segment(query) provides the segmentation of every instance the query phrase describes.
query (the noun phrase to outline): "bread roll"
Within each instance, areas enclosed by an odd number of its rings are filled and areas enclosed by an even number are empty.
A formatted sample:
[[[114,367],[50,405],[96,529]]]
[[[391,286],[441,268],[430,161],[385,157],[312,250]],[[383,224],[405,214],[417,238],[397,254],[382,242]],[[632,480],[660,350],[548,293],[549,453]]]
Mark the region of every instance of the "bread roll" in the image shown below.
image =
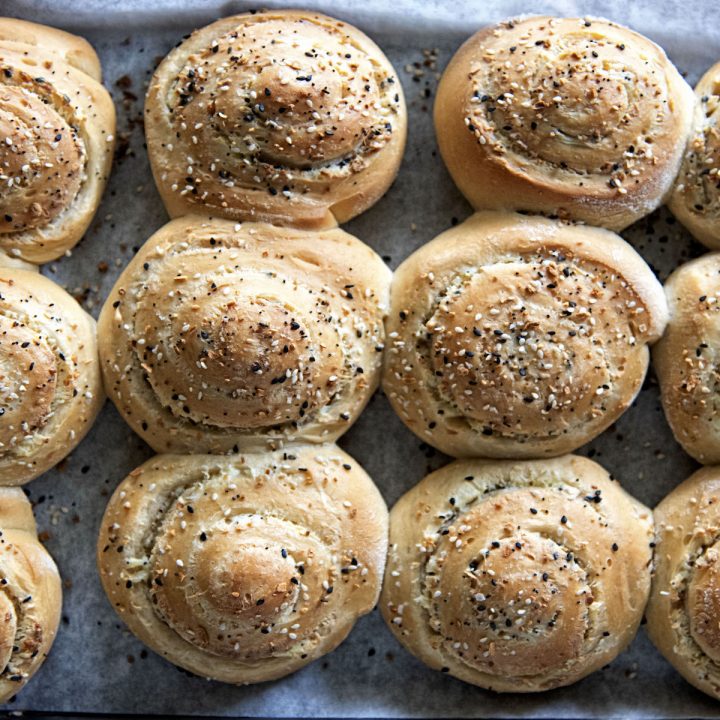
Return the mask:
[[[115,113],[111,98],[99,81],[100,69],[95,53],[86,41],[58,30],[18,20],[0,19],[0,135],[0,182],[4,189],[0,199],[0,264],[8,264],[8,258],[33,263],[41,263],[60,257],[80,240],[98,207],[110,169],[114,145]]]
[[[98,545],[98,561],[102,582],[111,604],[135,635],[168,660],[198,675],[236,684],[258,683],[288,675],[335,648],[344,640],[358,617],[370,611],[377,603],[387,549],[387,509],[376,487],[354,460],[333,445],[302,445],[271,453],[228,456],[159,456],[141,466],[119,485],[105,512]]]
[[[458,187],[476,209],[531,211],[620,230],[657,208],[671,189],[690,132],[694,106],[693,92],[660,48],[646,38],[626,28],[602,19],[556,18],[542,16],[511,20],[480,30],[463,45],[450,62],[438,87],[434,112],[437,139],[443,159]]]
[[[301,227],[328,227],[348,220],[370,207],[386,192],[397,172],[404,148],[406,132],[406,110],[397,73],[378,47],[356,28],[318,13],[292,10],[277,10],[226,17],[197,31],[170,52],[154,73],[147,95],[145,125],[149,155],[157,185],[170,217],[204,211],[235,220],[254,220]]]
[[[648,363],[648,344],[660,337],[667,321],[667,309],[662,287],[640,256],[619,237],[603,229],[568,225],[545,218],[486,212],[477,214],[416,251],[396,270],[391,293],[391,308],[386,327],[389,343],[384,362],[383,385],[389,400],[407,426],[428,443],[455,457],[536,457],[558,455],[576,449],[610,426],[629,406],[642,385]]]
[[[670,319],[665,334],[653,349],[653,362],[660,385],[662,401],[666,417],[677,440],[686,452],[701,463],[711,464],[720,463],[720,381],[717,371],[720,354],[720,253],[711,253],[680,266],[668,279],[665,286],[670,313]]]
[[[693,129],[681,169],[668,204],[673,213],[695,238],[711,249],[720,249],[720,122],[720,62],[709,69],[694,89],[699,100],[696,110]]]
[[[0,18],[0,43],[8,47],[14,47],[21,52],[29,51],[28,46],[46,51],[53,52],[61,57],[64,62],[80,70],[98,82],[102,81],[102,74],[100,62],[94,49],[87,40],[59,29],[15,18]]]
[[[669,494],[655,509],[657,537],[652,588],[646,612],[648,634],[653,642],[666,658],[692,685],[720,700],[720,594],[718,529],[720,525],[720,468],[708,466],[698,471]]]
[[[274,447],[285,440],[333,441],[350,427],[378,386],[391,272],[370,248],[341,230],[307,231],[193,216],[174,220],[150,238],[119,278],[99,317],[99,345],[107,392],[129,424],[158,452],[223,452]]]
[[[609,663],[630,643],[638,628],[649,592],[652,532],[652,512],[628,495],[598,464],[577,455],[548,460],[516,461],[458,460],[426,477],[400,499],[390,513],[390,546],[380,607],[386,621],[399,641],[425,664],[480,687],[502,692],[534,692],[571,684]]]
[[[0,611],[3,621],[0,625],[0,703],[4,703],[17,694],[42,665],[53,643],[60,619],[62,595],[59,573],[51,557],[39,541],[30,503],[20,488],[0,487]]]
[[[0,267],[0,485],[18,485],[29,481],[51,468],[75,448],[91,427],[104,401],[95,334],[95,322],[70,295],[50,280],[36,272]]]

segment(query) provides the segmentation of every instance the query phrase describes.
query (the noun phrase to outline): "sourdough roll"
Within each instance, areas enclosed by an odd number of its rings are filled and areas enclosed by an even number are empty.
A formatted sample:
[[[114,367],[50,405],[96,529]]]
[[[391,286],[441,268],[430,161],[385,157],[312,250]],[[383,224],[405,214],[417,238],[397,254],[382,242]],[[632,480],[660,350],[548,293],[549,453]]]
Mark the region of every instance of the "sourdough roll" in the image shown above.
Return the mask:
[[[657,539],[651,595],[646,611],[648,634],[655,645],[686,680],[705,693],[720,700],[720,634],[718,620],[720,609],[720,469],[713,466],[701,469],[672,491],[655,509]]]
[[[95,53],[87,42],[65,32],[23,21],[0,18],[0,186],[0,264],[8,264],[8,260],[41,263],[60,257],[80,240],[98,207],[110,170],[114,145],[115,113],[111,98],[100,82],[100,67]]]
[[[686,452],[701,463],[710,464],[720,463],[720,380],[717,369],[720,359],[720,253],[710,253],[678,267],[664,285],[671,317],[666,332],[653,349],[653,362],[659,382],[665,415],[677,440]]]
[[[600,465],[577,455],[547,460],[518,461],[458,460],[427,476],[399,500],[390,513],[390,546],[380,607],[386,621],[398,640],[424,663],[467,682],[499,692],[535,692],[571,684],[609,663],[631,642],[637,630],[648,597],[653,530],[652,513],[623,490]]]
[[[568,225],[545,218],[487,212],[477,214],[416,251],[397,270],[393,280],[383,378],[386,395],[404,423],[423,440],[452,456],[531,457],[558,455],[575,449],[601,433],[626,410],[642,386],[648,363],[648,344],[660,338],[668,316],[662,287],[640,256],[623,239],[604,229]]]
[[[437,138],[442,156],[457,186],[475,208],[531,211],[620,230],[657,208],[671,189],[691,127],[695,102],[691,90],[659,46],[631,30],[602,19],[557,18],[544,16],[510,20],[482,29],[466,41],[447,66],[437,90],[434,113]]]
[[[692,132],[681,169],[668,204],[673,213],[695,238],[711,249],[720,249],[720,62],[709,69],[696,86],[695,92],[699,99]]]
[[[172,50],[156,70],[147,92],[145,124],[148,150],[156,183],[171,218],[200,211],[237,220],[255,220],[302,227],[326,227],[345,222],[373,205],[388,189],[398,170],[406,138],[406,109],[397,73],[379,48],[356,28],[318,13],[290,10],[272,11],[227,17],[197,31]]]
[[[157,451],[220,453],[273,446],[287,440],[333,441],[353,424],[379,383],[391,271],[368,246],[339,229],[310,231],[192,216],[171,221],[148,240],[121,275],[101,312],[98,329],[100,352],[107,392],[131,427]]]
[[[42,665],[54,641],[60,618],[62,599],[61,581],[56,565],[39,540],[30,503],[20,488],[0,487],[0,615],[3,619],[0,629],[0,703],[5,703],[18,693]]]
[[[75,448],[91,427],[105,400],[102,384],[95,333],[95,322],[67,292],[39,273],[0,266],[0,485],[18,485],[33,479],[56,464]]]
[[[103,586],[113,607],[136,636],[168,660],[200,676],[243,685],[275,679],[295,671],[341,644],[358,618],[371,610],[377,603],[387,549],[387,509],[375,485],[355,461],[333,445],[299,445],[277,452],[229,456],[157,456],[133,472],[118,486],[105,511],[98,546],[98,563]]]

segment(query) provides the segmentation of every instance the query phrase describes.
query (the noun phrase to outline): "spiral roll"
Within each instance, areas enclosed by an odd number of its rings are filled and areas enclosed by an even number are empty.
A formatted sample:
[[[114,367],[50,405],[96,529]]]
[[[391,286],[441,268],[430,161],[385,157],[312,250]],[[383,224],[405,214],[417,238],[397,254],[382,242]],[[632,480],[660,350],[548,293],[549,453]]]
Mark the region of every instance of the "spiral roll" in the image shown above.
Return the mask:
[[[60,56],[65,63],[83,72],[99,83],[102,79],[102,69],[97,55],[88,41],[83,38],[55,28],[20,19],[3,17],[0,21],[0,42],[7,47],[13,47],[22,52],[28,51],[28,46],[52,52]]]
[[[462,192],[476,209],[532,211],[619,230],[657,208],[671,190],[690,131],[695,103],[691,90],[661,49],[646,38],[626,28],[601,19],[530,17],[487,27],[472,36],[453,57],[439,84],[434,112],[438,143],[447,168]]]
[[[720,607],[720,473],[717,466],[702,468],[672,491],[655,509],[657,537],[652,588],[646,613],[648,634],[653,642],[671,664],[694,686],[720,700],[720,635],[718,623]]]
[[[598,435],[622,414],[640,389],[648,364],[648,344],[660,337],[667,321],[667,308],[661,285],[639,255],[618,236],[598,228],[571,226],[545,218],[481,212],[419,249],[398,268],[393,279],[391,308],[386,327],[389,340],[384,362],[383,385],[390,402],[406,425],[425,441],[452,456],[529,457],[556,455],[571,451]]]
[[[0,267],[0,485],[18,485],[31,480],[52,467],[74,449],[91,427],[105,399],[100,371],[95,334],[95,322],[61,287],[35,272]]]
[[[0,703],[4,703],[17,694],[42,665],[53,643],[60,619],[62,596],[61,583],[58,571],[51,557],[39,541],[30,503],[20,488],[0,487],[0,615],[3,619],[0,629]]]
[[[401,88],[394,69],[377,46],[366,36],[351,26],[321,14],[287,10],[228,16],[194,33],[167,56],[153,76],[146,99],[146,129],[148,149],[156,182],[171,217],[202,211],[236,220],[256,220],[303,227],[328,227],[347,220],[373,205],[385,192],[397,173],[405,143],[406,112]]]
[[[665,415],[677,440],[690,455],[700,462],[707,464],[720,463],[720,380],[717,369],[720,358],[720,253],[710,253],[679,267],[668,279],[665,285],[670,317],[666,332],[653,349],[653,362],[659,382]]]
[[[0,181],[0,264],[8,264],[8,260],[41,263],[57,258],[74,246],[82,237],[98,206],[110,169],[114,144],[115,114],[111,98],[99,81],[99,64],[93,50],[85,41],[54,29],[20,21],[0,19]]]
[[[426,664],[477,686],[502,692],[535,692],[573,683],[611,661],[630,643],[640,622],[650,586],[652,513],[626,493],[598,464],[577,455],[532,461],[457,461],[431,474],[401,498],[390,513],[390,546],[380,608],[397,640]]]
[[[112,605],[134,634],[166,659],[197,674],[231,683],[248,684],[279,678],[294,671],[335,648],[346,637],[358,617],[370,611],[377,603],[387,548],[387,509],[376,487],[354,460],[333,445],[288,447],[285,451],[234,456],[158,456],[131,473],[118,487],[106,509],[98,545],[98,562],[103,585]]]
[[[692,132],[681,169],[668,203],[672,212],[697,239],[711,249],[720,250],[720,62],[707,71],[694,90],[699,99]]]
[[[238,225],[226,220],[186,217],[171,222],[150,238],[119,278],[99,317],[99,344],[107,392],[130,425],[158,452],[223,452],[264,448],[292,439],[320,442],[335,440],[354,422],[379,382],[384,335],[383,320],[387,310],[391,271],[370,248],[341,230],[307,231],[249,223]]]

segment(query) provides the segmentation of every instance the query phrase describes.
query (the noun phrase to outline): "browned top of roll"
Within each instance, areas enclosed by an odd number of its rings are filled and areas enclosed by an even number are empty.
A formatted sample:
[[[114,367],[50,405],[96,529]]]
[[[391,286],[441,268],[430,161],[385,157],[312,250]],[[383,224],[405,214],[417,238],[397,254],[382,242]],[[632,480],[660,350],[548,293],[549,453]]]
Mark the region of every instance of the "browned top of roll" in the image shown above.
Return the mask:
[[[319,442],[335,440],[354,422],[379,382],[391,272],[377,254],[359,240],[337,228],[313,231],[190,216],[169,222],[148,240],[120,277],[101,312],[98,331],[100,351],[107,392],[131,426],[159,452],[221,452],[273,445],[292,439]]]
[[[699,470],[665,497],[655,510],[657,537],[652,588],[646,613],[648,633],[659,650],[688,681],[707,694],[720,700],[720,634],[717,617],[720,612],[720,468],[713,466]]]
[[[387,511],[380,493],[360,466],[349,456],[333,445],[300,445],[275,452],[229,456],[157,456],[136,470],[118,486],[106,509],[98,544],[98,561],[102,581],[112,605],[135,634],[168,660],[202,676],[240,684],[267,681],[295,671],[342,643],[358,617],[370,611],[377,602],[387,549]]]
[[[106,89],[95,79],[73,65],[50,43],[42,42],[42,35],[34,36],[35,45],[3,38],[10,33],[0,19],[0,265],[9,264],[3,257],[34,263],[44,262],[60,256],[79,241],[97,209],[110,169],[114,144],[115,122],[114,106]]]
[[[396,270],[391,291],[391,307],[387,322],[388,346],[384,360],[383,387],[400,418],[425,441],[454,456],[535,457],[561,454],[577,448],[607,428],[629,405],[641,386],[649,359],[647,344],[660,337],[667,321],[667,307],[660,283],[640,256],[620,237],[604,229],[570,225],[540,217],[484,212],[449,230],[415,252]]]
[[[373,204],[383,194],[395,176],[405,144],[406,113],[402,93],[395,71],[378,47],[357,29],[327,16],[299,11],[269,11],[225,18],[199,30],[173,50],[159,66],[151,82],[146,102],[146,128],[149,152],[157,184],[171,216],[203,211],[233,219],[258,220],[301,226],[326,226],[347,220]]]
[[[458,460],[427,476],[397,502],[390,514],[390,546],[380,608],[393,633],[406,647],[429,666],[485,688],[503,692],[533,692],[570,684],[607,664],[632,640],[639,625],[649,590],[653,514],[610,479],[605,469],[584,457],[566,456],[550,460],[514,461]]]
[[[676,438],[687,452],[703,464],[720,463],[720,378],[718,371],[720,348],[720,252],[707,254],[681,266],[668,278],[665,287],[670,313],[670,320],[665,334],[653,349],[653,361],[658,377],[665,414]]]
[[[720,249],[720,63],[717,63],[706,72],[695,89],[699,102],[695,115],[693,130],[681,169],[668,204],[673,213],[698,240],[713,249]]]
[[[39,541],[30,503],[21,489],[0,487],[0,618],[0,702],[4,703],[19,692],[41,666],[52,646],[60,619],[62,596],[61,583],[57,567],[48,553]]]
[[[39,273],[0,266],[0,485],[17,485],[31,480],[61,460],[80,442],[92,425],[104,401],[95,334],[95,322],[66,291]]]
[[[524,210],[552,214],[618,230],[656,208],[670,188],[679,167],[694,108],[692,92],[663,51],[650,40],[620,25],[601,19],[559,18],[542,16],[507,21],[478,31],[458,50],[442,77],[435,105],[435,120],[440,150],[455,181],[476,209]]]

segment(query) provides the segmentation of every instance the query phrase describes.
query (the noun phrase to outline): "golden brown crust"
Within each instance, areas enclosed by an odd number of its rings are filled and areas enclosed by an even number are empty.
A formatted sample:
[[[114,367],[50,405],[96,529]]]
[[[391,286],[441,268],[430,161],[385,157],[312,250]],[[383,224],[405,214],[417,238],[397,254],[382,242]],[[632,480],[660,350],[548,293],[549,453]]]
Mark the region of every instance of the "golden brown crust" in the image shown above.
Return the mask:
[[[440,151],[458,187],[476,209],[525,210],[620,230],[658,207],[671,189],[691,127],[694,104],[692,92],[660,47],[627,28],[599,19],[534,17],[509,21],[480,30],[459,49],[441,78],[435,104],[435,124]]]
[[[648,362],[647,344],[660,337],[667,321],[667,308],[661,285],[639,255],[619,237],[604,229],[569,225],[539,217],[487,212],[477,214],[416,251],[396,270],[391,291],[391,307],[386,326],[389,346],[384,358],[383,385],[390,402],[408,427],[425,441],[456,457],[533,457],[557,455],[574,450],[606,429],[631,403],[642,384]]]
[[[111,98],[103,86],[87,74],[64,61],[62,56],[43,44],[33,45],[3,39],[2,24],[0,20],[0,134],[4,139],[0,147],[0,265],[6,256],[28,262],[41,263],[57,258],[75,245],[81,238],[97,209],[110,169],[114,145],[115,113]]]
[[[653,642],[671,664],[694,686],[720,700],[720,636],[717,619],[720,612],[720,572],[720,468],[714,466],[701,469],[672,491],[655,509],[657,537],[652,588],[646,613],[648,634]]]
[[[707,71],[694,89],[699,101],[696,110],[693,131],[689,141],[683,163],[668,203],[672,212],[697,239],[711,249],[720,249],[720,62]]]
[[[274,447],[288,440],[323,442],[335,440],[350,427],[378,386],[391,272],[371,248],[339,229],[310,231],[190,216],[170,222],[148,240],[120,277],[99,316],[99,345],[107,392],[129,424],[158,452],[224,452]]]
[[[0,267],[0,485],[19,485],[31,480],[52,467],[74,449],[91,427],[105,399],[102,385],[95,333],[95,322],[62,288],[36,272]]]
[[[333,445],[301,445],[270,453],[224,456],[158,456],[137,469],[119,485],[106,510],[98,544],[98,564],[103,585],[112,605],[134,634],[168,660],[201,676],[239,684],[260,682],[285,676],[335,648],[347,635],[358,617],[370,611],[377,603],[387,549],[387,509],[375,485],[355,461]]]
[[[23,20],[12,18],[0,18],[0,42],[16,44],[20,51],[26,51],[28,45],[37,48],[52,52],[58,55],[68,64],[82,71],[96,81],[101,83],[101,67],[97,54],[88,41],[83,38],[55,28]]]
[[[373,205],[387,190],[398,171],[406,137],[406,111],[401,88],[394,69],[378,47],[356,28],[318,13],[283,10],[231,16],[196,31],[166,57],[154,74],[147,95],[145,124],[149,154],[156,182],[170,217],[203,212],[236,220],[254,220],[301,227],[328,227],[348,220]]]
[[[679,267],[667,280],[665,288],[670,314],[670,319],[666,332],[653,349],[653,361],[660,385],[662,401],[666,417],[677,440],[692,457],[705,464],[720,463],[720,373],[718,369],[720,346],[720,253],[710,253]]]
[[[650,586],[651,542],[653,538],[652,513],[623,490],[599,465],[583,457],[567,456],[550,460],[516,461],[459,460],[431,474],[400,499],[390,513],[390,546],[380,608],[391,629],[404,646],[429,666],[479,686],[501,692],[535,692],[574,683],[614,659],[632,641],[640,622]]]
[[[61,582],[57,569],[51,557],[39,541],[30,504],[20,488],[0,487],[0,616],[3,620],[0,626],[0,704],[17,694],[43,663],[53,643],[59,622],[62,600]]]

